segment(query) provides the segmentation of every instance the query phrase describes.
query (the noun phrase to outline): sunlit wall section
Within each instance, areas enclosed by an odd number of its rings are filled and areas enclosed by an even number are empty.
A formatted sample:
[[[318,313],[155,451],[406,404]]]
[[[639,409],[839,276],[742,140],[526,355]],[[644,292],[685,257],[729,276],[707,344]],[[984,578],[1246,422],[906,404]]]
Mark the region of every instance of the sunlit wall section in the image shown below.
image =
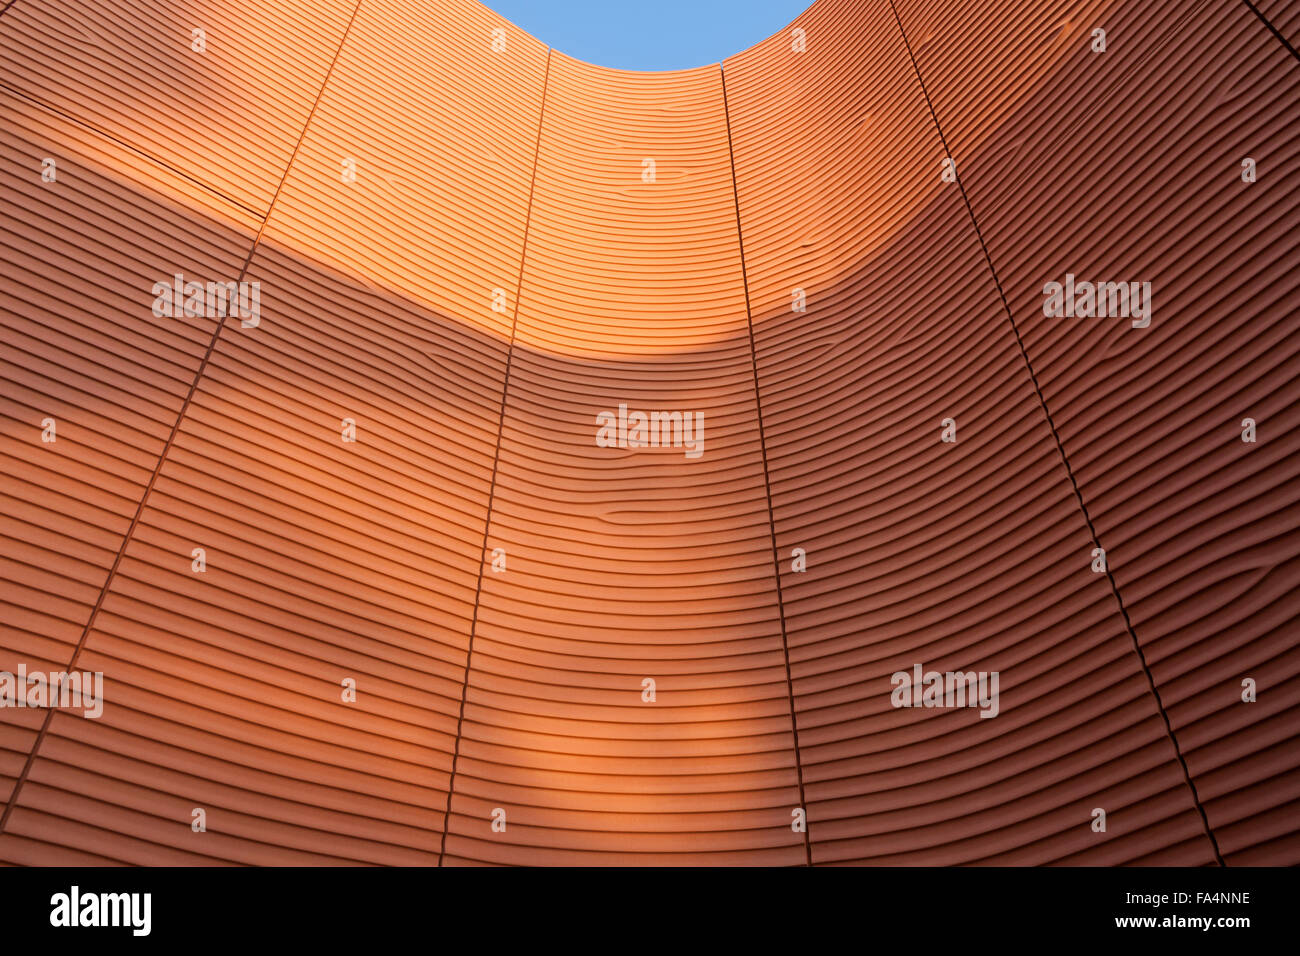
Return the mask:
[[[804,835],[791,827],[798,798],[737,235],[721,83],[717,67],[673,74],[632,74],[591,67],[553,53],[522,283],[504,424],[445,863],[799,863],[805,861]]]
[[[1206,862],[1211,852],[1106,576],[1092,571],[1093,542],[1004,311],[890,4],[823,1],[780,34],[725,63],[749,288],[757,333],[759,376],[814,861],[918,864]],[[967,675],[974,684],[958,696],[953,675]],[[1106,812],[1106,832],[1095,830],[1095,809]]]
[[[80,666],[104,671],[112,699],[98,722],[58,713],[14,815],[59,814],[68,843],[125,862],[347,863],[432,864],[438,863],[504,380],[508,327],[493,308],[493,289],[517,285],[547,53],[541,45],[514,31],[501,51],[492,46],[502,22],[478,6],[372,2],[356,14],[243,281],[258,288],[259,314],[226,322],[87,642]],[[237,278],[238,264],[205,278]]]
[[[155,282],[171,288],[175,276],[235,276],[252,247],[258,224],[246,212],[165,168],[44,108],[0,91],[0,266],[5,292],[0,301],[0,463],[4,506],[0,510],[0,670],[9,682],[22,673],[40,678],[69,669],[217,324],[211,316],[155,314]],[[0,836],[0,860],[9,863],[93,863],[117,857],[100,844],[85,847],[82,825],[69,823],[73,805],[103,800],[105,790],[87,789],[83,769],[32,770]],[[14,801],[15,787],[51,711],[42,707],[16,707],[11,684],[0,714],[0,813]],[[114,708],[101,698],[69,719],[97,730],[101,721],[82,716],[101,707],[111,717]]]

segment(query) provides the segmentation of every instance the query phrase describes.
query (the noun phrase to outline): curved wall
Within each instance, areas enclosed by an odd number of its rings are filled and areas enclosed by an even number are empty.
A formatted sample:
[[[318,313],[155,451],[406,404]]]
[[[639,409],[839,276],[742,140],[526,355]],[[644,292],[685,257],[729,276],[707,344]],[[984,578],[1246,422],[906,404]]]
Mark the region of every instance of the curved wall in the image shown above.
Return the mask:
[[[0,707],[0,860],[7,863],[770,864],[1297,863],[1297,373],[1300,62],[1237,0],[1076,4],[819,0],[786,30],[716,67],[649,75],[593,67],[550,50],[471,0],[273,0],[252,19],[227,2],[17,3],[0,20],[4,489],[0,671],[103,671],[104,715]],[[1152,283],[1153,322],[1043,317],[1043,284],[1065,276]],[[259,282],[260,323],[153,316],[153,284],[178,272],[198,280]],[[890,675],[914,667],[999,673],[999,712],[892,707]],[[698,414],[704,431],[667,447],[601,447],[600,414]],[[1258,421],[1258,443],[1240,441],[1242,418]],[[1295,25],[1260,6],[1284,37]]]
[[[889,3],[818,5],[802,21],[810,41],[807,62],[789,57],[786,36],[775,37],[726,64],[772,489],[815,861],[939,864],[966,862],[1207,862],[1208,844],[1106,579],[1088,570],[1091,538],[958,189],[941,179],[942,144]],[[998,671],[1004,712],[990,721],[969,710],[916,710],[891,707],[891,675],[919,663],[939,671]],[[1133,838],[1100,842],[1077,823],[1099,805]],[[791,288],[805,288],[807,313],[791,312]],[[842,38],[858,57],[838,56],[822,37]],[[789,555],[798,546],[808,553],[808,570],[795,573]],[[944,419],[956,422],[957,442],[939,441]]]

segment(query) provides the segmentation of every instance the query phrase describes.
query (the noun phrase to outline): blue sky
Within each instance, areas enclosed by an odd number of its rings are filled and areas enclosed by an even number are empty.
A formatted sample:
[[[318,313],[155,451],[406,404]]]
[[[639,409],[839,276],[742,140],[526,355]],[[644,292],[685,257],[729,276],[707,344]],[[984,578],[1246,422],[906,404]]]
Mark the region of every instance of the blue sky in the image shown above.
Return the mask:
[[[486,5],[558,51],[594,64],[626,70],[660,70],[681,69],[716,63],[781,30],[811,4],[812,0],[482,0]]]

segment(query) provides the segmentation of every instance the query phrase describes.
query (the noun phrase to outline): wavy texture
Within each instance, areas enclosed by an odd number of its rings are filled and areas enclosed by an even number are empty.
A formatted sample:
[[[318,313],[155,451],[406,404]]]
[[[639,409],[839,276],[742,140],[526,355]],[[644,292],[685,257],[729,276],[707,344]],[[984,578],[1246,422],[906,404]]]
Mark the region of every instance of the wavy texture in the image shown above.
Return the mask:
[[[1018,69],[1030,37],[993,36],[993,18],[975,10],[917,57],[1046,400],[1171,723],[1226,860],[1257,863],[1295,862],[1297,781],[1295,762],[1299,657],[1295,644],[1300,595],[1292,585],[1300,559],[1296,381],[1300,374],[1300,278],[1296,276],[1294,237],[1300,206],[1300,70],[1279,42],[1233,3],[1199,3],[1172,18],[1141,4],[1124,5],[1101,17],[1072,19],[1074,40],[1053,81],[1023,98],[998,129],[983,128],[976,103],[995,94],[999,75]],[[1150,281],[1153,306],[1150,328],[1136,330],[1123,318],[1073,321],[1044,319],[1042,284],[1068,272],[1090,279]],[[1094,55],[1086,42],[1094,22],[1107,25],[1108,51]],[[1257,183],[1242,183],[1240,162],[1249,155],[1260,165]],[[1241,442],[1242,421],[1247,416],[1259,422],[1260,443]],[[925,16],[921,4],[902,4],[905,30]],[[1243,703],[1241,680],[1258,681],[1259,701]],[[983,85],[958,86],[957,76],[990,77]]]
[[[0,670],[82,668],[106,673],[105,716],[0,708],[0,863],[316,864],[1297,863],[1296,788],[1297,357],[1300,83],[1296,60],[1246,4],[968,2],[819,0],[787,29],[718,66],[658,75],[606,70],[556,54],[472,0],[277,0],[274,4],[18,3],[0,15],[0,251],[5,277],[0,454],[8,478],[0,569]],[[1065,274],[1153,282],[1153,326],[1042,317],[1042,285]],[[891,673],[913,666],[1001,672],[1001,715],[890,707]],[[152,317],[151,286],[174,275],[261,283],[261,324]],[[628,410],[702,413],[704,450],[599,448],[597,414]],[[1287,8],[1258,6],[1284,37],[1295,33]],[[1244,416],[1258,420],[1259,444],[1238,440]],[[1258,160],[1259,182],[1240,182],[1244,155]],[[190,51],[191,26],[205,27],[208,52]],[[43,157],[58,158],[58,182],[41,182]],[[1088,49],[1096,25],[1109,34],[1105,55]],[[45,416],[58,420],[58,443],[40,441]],[[1240,701],[1246,676],[1259,681],[1258,703]],[[1096,806],[1108,810],[1106,834],[1088,827]],[[956,419],[958,442],[939,441],[944,418]],[[1112,574],[1088,567],[1100,542]],[[961,183],[939,176],[950,153]]]
[[[178,4],[136,0],[111,3],[86,3],[79,0],[47,0],[41,3],[15,3],[3,16],[4,45],[0,45],[0,82],[208,187],[258,215],[266,215],[356,0],[264,0],[254,5],[229,3],[224,0],[183,0]]]
[[[1283,38],[1288,42],[1293,50],[1300,47],[1300,7],[1291,0],[1251,0],[1250,6]]]
[[[1209,850],[1106,580],[1089,569],[1091,541],[955,184],[941,181],[943,149],[889,4],[820,3],[797,21],[809,40],[804,54],[781,35],[726,63],[748,274],[758,325],[759,368],[815,862],[1206,862]],[[973,712],[891,708],[891,675],[919,661],[934,670],[999,671],[1005,713],[990,721]],[[1102,841],[1081,824],[1098,804],[1108,810],[1110,839]],[[957,442],[941,442],[943,420],[956,420]],[[794,287],[805,289],[807,312],[790,307]],[[792,571],[796,546],[807,551],[807,571]],[[853,200],[832,213],[824,196]],[[812,117],[801,105],[821,104]]]
[[[0,252],[4,260],[2,392],[0,454],[5,474],[0,602],[3,612],[0,669],[14,674],[21,663],[33,671],[62,670],[73,657],[217,324],[215,318],[154,318],[152,285],[180,271],[190,274],[237,274],[253,243],[257,225],[242,210],[103,137],[0,90],[0,136],[4,173],[0,180]],[[7,804],[47,712],[3,707],[0,775]],[[5,853],[24,863],[46,858],[24,845]],[[42,181],[45,158],[55,159],[55,182]],[[41,440],[47,418],[54,421],[53,443]]]
[[[721,83],[716,68],[662,75],[615,73],[552,55],[488,547],[506,549],[507,571],[484,576],[446,861],[565,863],[799,862],[804,846],[788,824],[798,800],[772,569]],[[683,447],[635,451],[594,447],[598,413],[628,409],[703,414],[705,454],[691,461]],[[507,808],[507,831],[495,836],[487,823],[494,808]],[[655,702],[643,701],[644,679],[656,681]],[[654,160],[654,182],[643,181],[644,159]]]

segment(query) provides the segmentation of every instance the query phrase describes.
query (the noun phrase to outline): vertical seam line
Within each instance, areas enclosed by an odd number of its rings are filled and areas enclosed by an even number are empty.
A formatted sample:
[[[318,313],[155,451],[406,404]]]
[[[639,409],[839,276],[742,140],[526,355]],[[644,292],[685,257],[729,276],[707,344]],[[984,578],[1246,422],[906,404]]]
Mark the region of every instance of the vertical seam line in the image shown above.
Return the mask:
[[[199,364],[189,389],[124,536],[82,633],[73,651],[68,670],[73,670],[92,630],[101,607],[113,583],[124,554],[133,537],[153,488],[170,451],[229,316],[219,316],[207,348]],[[275,204],[286,181],[347,38],[362,0],[358,0],[297,142],[236,281],[242,282],[259,245]],[[47,710],[40,729],[17,780],[0,821],[0,833],[3,833],[50,726],[55,710]]]
[[[468,641],[463,681],[440,846],[438,866],[443,867],[463,727],[474,640],[476,632],[487,553],[487,549],[499,464],[510,377],[526,258],[541,141],[544,124],[552,50],[548,47],[529,195],[525,219],[525,227],[519,263],[519,270],[503,384],[497,435],[487,505],[476,588],[474,607]]]
[[[775,587],[781,630],[782,645],[800,804],[804,814],[804,834],[805,862],[808,867],[812,865],[811,842],[811,821],[806,800],[788,641],[788,636],[782,589],[780,567],[762,413],[755,340],[745,261],[741,220],[724,64],[719,63],[720,70],[736,218],[737,233],[753,377],[755,405],[768,515]]]
[[[993,279],[1043,413],[1054,440],[1083,517],[1096,547],[1104,551],[1067,457],[1065,450],[1010,308],[959,173],[954,168],[954,176],[978,241]],[[1169,739],[1218,864],[1222,867],[1225,863],[1164,705],[1154,678],[1142,649],[1108,561],[1105,573],[1131,639],[1132,645],[1162,719]],[[894,2],[889,1],[919,84],[942,144],[945,157],[951,158],[950,151]]]

